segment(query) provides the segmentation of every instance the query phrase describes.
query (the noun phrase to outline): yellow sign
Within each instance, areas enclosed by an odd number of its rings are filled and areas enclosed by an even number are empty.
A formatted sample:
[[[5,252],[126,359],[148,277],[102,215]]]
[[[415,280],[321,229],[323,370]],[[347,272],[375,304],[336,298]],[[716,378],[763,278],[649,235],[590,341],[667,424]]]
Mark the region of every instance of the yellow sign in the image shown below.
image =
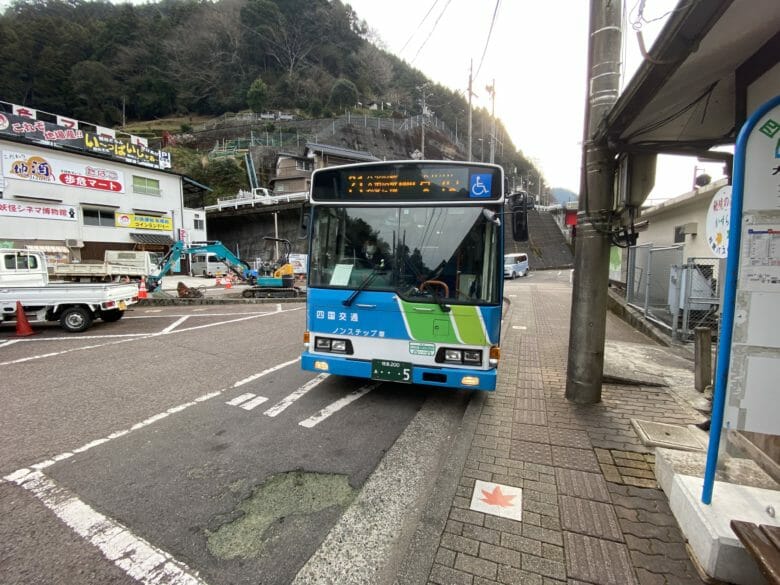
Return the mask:
[[[116,212],[115,215],[115,225],[118,227],[155,230],[166,231],[173,231],[172,218],[163,216],[162,217]]]

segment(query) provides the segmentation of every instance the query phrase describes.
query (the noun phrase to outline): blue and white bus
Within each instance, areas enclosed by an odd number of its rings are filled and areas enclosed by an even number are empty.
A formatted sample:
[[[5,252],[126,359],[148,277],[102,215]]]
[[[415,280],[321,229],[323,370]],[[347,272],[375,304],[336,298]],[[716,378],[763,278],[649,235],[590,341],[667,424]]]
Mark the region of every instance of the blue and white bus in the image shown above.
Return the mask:
[[[320,169],[313,172],[310,196],[307,325],[302,365],[305,370],[348,376],[456,388],[494,390],[499,359],[503,285],[503,232],[501,221],[504,198],[503,170],[497,165],[443,161],[398,161],[348,165]]]

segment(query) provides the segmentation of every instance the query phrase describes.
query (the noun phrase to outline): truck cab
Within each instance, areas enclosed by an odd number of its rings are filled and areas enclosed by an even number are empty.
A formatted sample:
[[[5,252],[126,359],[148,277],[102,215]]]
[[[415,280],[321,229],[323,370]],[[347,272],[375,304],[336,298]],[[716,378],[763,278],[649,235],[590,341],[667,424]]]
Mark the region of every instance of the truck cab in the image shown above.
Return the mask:
[[[47,268],[40,255],[22,250],[7,249],[2,251],[2,261],[0,265],[0,286],[19,287],[25,287],[46,286],[49,282]]]

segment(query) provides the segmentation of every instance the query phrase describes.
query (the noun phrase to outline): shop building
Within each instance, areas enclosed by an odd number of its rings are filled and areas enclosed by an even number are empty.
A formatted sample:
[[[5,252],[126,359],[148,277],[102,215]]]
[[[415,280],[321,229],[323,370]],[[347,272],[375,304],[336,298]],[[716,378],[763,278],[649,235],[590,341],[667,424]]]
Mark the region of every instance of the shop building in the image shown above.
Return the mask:
[[[206,215],[204,210],[185,207],[185,201],[190,197],[196,200],[208,188],[185,176],[170,171],[170,159],[167,153],[150,149],[142,143],[134,144],[112,134],[98,134],[86,129],[87,125],[76,121],[71,128],[52,122],[41,120],[43,113],[27,109],[34,117],[22,116],[0,103],[0,246],[44,250],[51,262],[75,262],[102,261],[105,250],[142,250],[165,252],[175,240],[198,241],[206,240]]]

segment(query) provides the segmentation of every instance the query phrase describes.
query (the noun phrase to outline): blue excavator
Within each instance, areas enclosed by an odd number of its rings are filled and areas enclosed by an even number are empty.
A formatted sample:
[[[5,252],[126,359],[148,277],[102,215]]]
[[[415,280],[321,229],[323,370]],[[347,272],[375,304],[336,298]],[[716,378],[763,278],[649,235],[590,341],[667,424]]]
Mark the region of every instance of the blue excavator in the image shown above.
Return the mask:
[[[158,289],[163,278],[183,255],[213,253],[219,261],[224,263],[232,273],[242,280],[254,284],[259,274],[257,270],[252,269],[248,263],[240,259],[219,241],[212,241],[194,244],[187,247],[183,241],[176,241],[158,264],[159,274],[146,276],[146,288],[151,292]]]
[[[299,291],[294,285],[293,267],[289,262],[289,255],[291,248],[290,240],[267,237],[263,240],[276,241],[283,243],[285,247],[284,255],[272,265],[264,266],[262,275],[258,270],[253,269],[246,261],[240,259],[219,241],[210,241],[187,246],[181,241],[176,241],[168,252],[159,263],[159,273],[154,275],[147,275],[146,284],[148,291],[153,292],[159,288],[163,277],[183,255],[211,253],[241,280],[247,282],[250,286],[241,293],[246,298],[281,298],[298,296]]]

